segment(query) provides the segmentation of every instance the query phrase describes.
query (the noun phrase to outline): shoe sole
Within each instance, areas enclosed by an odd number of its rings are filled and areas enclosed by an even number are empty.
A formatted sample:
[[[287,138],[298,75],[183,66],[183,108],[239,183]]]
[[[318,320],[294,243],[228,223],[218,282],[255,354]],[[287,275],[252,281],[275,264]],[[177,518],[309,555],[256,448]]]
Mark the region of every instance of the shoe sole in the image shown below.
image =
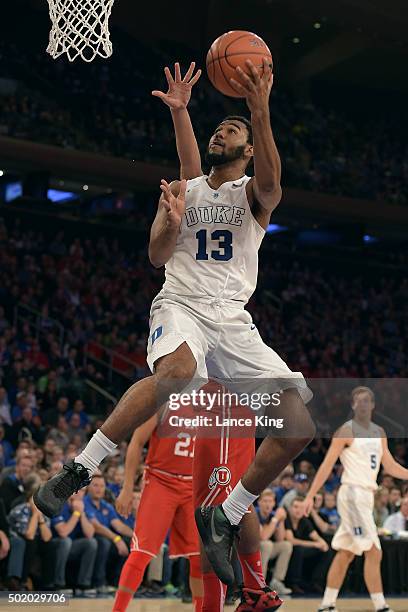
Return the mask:
[[[211,550],[213,544],[211,540],[207,537],[207,530],[202,517],[201,513],[200,508],[195,510],[195,517],[196,525],[203,543],[205,547],[206,546],[210,549],[209,552],[206,548],[206,553],[209,560],[216,574],[221,581],[228,586],[232,586],[235,581],[235,577],[230,578],[225,576],[221,567],[221,571],[217,571],[219,564],[216,554],[213,554]]]
[[[49,510],[46,506],[42,504],[40,497],[39,499],[38,491],[33,494],[33,499],[34,503],[39,510],[45,515],[49,518],[51,518],[55,515],[51,514],[49,514]]]

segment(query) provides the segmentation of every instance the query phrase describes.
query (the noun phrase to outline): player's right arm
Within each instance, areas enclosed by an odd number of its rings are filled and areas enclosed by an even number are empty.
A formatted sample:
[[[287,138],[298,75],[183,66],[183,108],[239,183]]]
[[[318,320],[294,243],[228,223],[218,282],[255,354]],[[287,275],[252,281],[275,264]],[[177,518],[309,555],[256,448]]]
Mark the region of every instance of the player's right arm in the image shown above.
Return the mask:
[[[161,185],[162,194],[160,198],[157,212],[151,229],[149,247],[149,258],[153,266],[158,268],[166,264],[172,256],[175,249],[180,228],[185,209],[186,180],[174,181],[170,184],[163,179]]]
[[[128,517],[131,511],[135,476],[138,468],[140,464],[143,448],[150,438],[158,423],[158,415],[156,414],[134,431],[126,453],[124,482],[123,487],[116,501],[115,505],[117,512],[123,516]]]
[[[352,432],[349,426],[342,426],[336,433],[322,463],[317,472],[304,502],[304,513],[307,517],[310,513],[314,503],[314,498],[316,494],[323,486],[329,477],[335,464],[344,448],[353,442]]]
[[[187,107],[191,96],[191,92],[192,88],[201,76],[201,69],[194,75],[195,63],[191,62],[189,69],[182,80],[181,75],[180,66],[178,62],[175,65],[174,78],[167,66],[164,70],[168,85],[168,89],[167,93],[156,90],[152,91],[152,95],[158,97],[170,108],[175,132],[177,152],[180,160],[180,179],[190,179],[195,178],[203,174],[201,167],[201,158],[190,117]]]

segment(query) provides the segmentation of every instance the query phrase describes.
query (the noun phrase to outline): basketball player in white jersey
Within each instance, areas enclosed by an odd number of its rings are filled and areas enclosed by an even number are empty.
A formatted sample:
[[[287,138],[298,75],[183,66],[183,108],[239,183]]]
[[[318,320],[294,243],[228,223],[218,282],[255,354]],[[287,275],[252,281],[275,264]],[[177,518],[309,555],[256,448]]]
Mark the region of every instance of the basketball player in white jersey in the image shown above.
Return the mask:
[[[147,359],[153,375],[135,383],[123,396],[116,407],[79,456],[70,462],[35,494],[35,504],[48,516],[56,515],[72,492],[85,485],[103,459],[132,431],[154,414],[171,393],[181,392],[194,377],[200,378],[199,387],[208,378],[227,380],[249,379],[265,391],[266,380],[271,394],[281,389],[279,410],[285,415],[285,437],[266,436],[259,448],[255,459],[222,506],[206,509],[196,514],[198,526],[208,557],[218,577],[226,584],[233,584],[234,576],[230,561],[233,539],[243,516],[262,491],[299,453],[314,436],[315,429],[305,403],[312,396],[301,373],[292,371],[272,349],[264,344],[245,306],[256,286],[259,248],[273,212],[281,198],[281,163],[271,129],[269,101],[273,78],[269,64],[264,58],[262,78],[252,62],[247,62],[249,76],[237,67],[237,74],[244,84],[233,82],[246,101],[252,119],[228,118],[216,125],[208,147],[208,160],[212,167],[209,173],[188,181],[162,182],[162,194],[150,236],[149,257],[155,267],[165,266],[166,278],[163,288],[152,303]],[[250,178],[245,172],[250,161],[254,162],[255,176]],[[272,418],[277,408],[271,403],[266,409]],[[184,111],[179,120],[190,121]]]
[[[322,487],[330,475],[335,464],[339,458],[344,468],[337,500],[341,523],[332,540],[332,548],[338,551],[329,570],[326,589],[319,612],[336,612],[336,601],[350,564],[356,555],[365,555],[364,578],[373,603],[374,609],[378,612],[392,612],[385,602],[380,569],[382,554],[381,547],[373,515],[374,493],[377,488],[377,478],[381,463],[387,473],[398,479],[408,479],[408,471],[394,460],[389,450],[385,430],[372,422],[372,415],[375,405],[373,392],[367,387],[360,386],[354,389],[351,395],[353,418],[347,422],[336,432],[326,456],[315,477],[304,503],[305,514],[308,515],[313,507],[314,496]]]

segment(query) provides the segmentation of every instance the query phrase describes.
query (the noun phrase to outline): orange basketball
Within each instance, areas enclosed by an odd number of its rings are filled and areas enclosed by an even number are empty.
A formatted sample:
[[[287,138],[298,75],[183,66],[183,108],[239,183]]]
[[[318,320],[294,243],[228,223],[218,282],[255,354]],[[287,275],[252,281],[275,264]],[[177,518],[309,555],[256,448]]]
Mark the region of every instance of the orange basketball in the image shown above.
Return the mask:
[[[238,98],[243,97],[241,93],[230,83],[230,77],[240,82],[239,77],[235,69],[239,65],[245,73],[250,73],[245,63],[247,59],[251,60],[262,76],[264,71],[263,67],[262,58],[267,57],[272,71],[273,62],[271,53],[267,45],[260,37],[253,33],[245,31],[236,30],[227,32],[216,39],[211,46],[208,52],[206,62],[207,71],[209,79],[216,89],[225,95]]]

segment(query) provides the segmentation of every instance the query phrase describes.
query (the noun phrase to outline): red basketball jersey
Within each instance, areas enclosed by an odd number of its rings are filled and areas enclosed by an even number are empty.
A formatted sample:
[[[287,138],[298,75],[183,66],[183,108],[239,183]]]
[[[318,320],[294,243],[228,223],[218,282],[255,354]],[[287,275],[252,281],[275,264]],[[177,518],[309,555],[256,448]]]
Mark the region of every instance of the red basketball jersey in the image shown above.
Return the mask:
[[[168,419],[171,414],[167,410],[161,421],[154,431],[150,439],[148,453],[146,459],[146,467],[151,470],[168,474],[174,476],[180,476],[192,478],[192,467],[194,451],[195,433],[195,428],[183,428],[178,431],[177,428],[170,428],[168,424]]]

